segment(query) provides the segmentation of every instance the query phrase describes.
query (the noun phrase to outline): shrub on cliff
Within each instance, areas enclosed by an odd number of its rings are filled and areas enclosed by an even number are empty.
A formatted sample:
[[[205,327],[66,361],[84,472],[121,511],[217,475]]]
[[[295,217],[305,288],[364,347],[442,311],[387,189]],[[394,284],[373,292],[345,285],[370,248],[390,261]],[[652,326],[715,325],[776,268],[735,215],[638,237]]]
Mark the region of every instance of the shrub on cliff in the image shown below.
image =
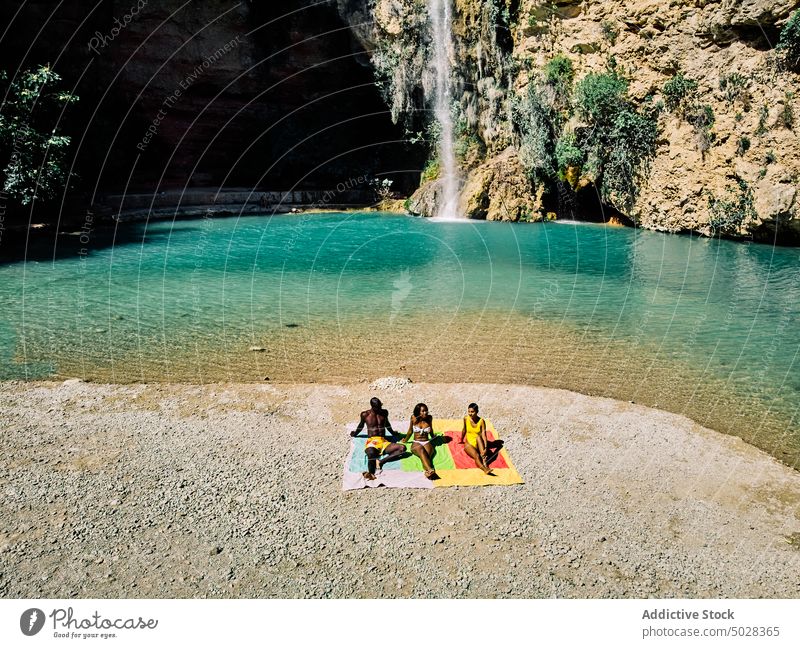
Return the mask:
[[[743,180],[737,177],[737,185],[738,191],[729,190],[726,198],[719,198],[713,195],[709,195],[709,206],[711,213],[709,228],[713,234],[728,234],[735,235],[739,233],[746,224],[757,218],[757,214],[754,205],[754,197],[751,187]]]
[[[555,96],[555,107],[559,110],[563,110],[568,109],[574,77],[574,69],[572,61],[566,55],[560,54],[555,56],[545,65],[544,72],[545,82],[553,89]]]
[[[687,106],[693,101],[698,85],[696,81],[686,78],[682,73],[678,73],[664,84],[662,92],[666,108],[683,116]]]
[[[616,116],[610,138],[611,146],[602,175],[601,195],[626,212],[631,210],[637,196],[640,182],[648,174],[650,162],[655,154],[658,129],[656,122],[627,107]]]
[[[575,93],[575,105],[580,116],[593,126],[607,127],[611,125],[618,114],[625,104],[628,86],[627,81],[622,77],[613,73],[589,73],[578,83]]]
[[[700,152],[703,156],[709,149],[714,140],[714,134],[711,130],[715,121],[715,116],[712,107],[708,105],[702,105],[696,104],[686,115],[686,119],[693,127]]]
[[[784,64],[788,68],[795,71],[800,71],[800,10],[793,13],[780,35],[779,42],[776,49],[781,53]]]
[[[519,156],[523,167],[533,182],[540,182],[555,175],[555,142],[557,137],[559,118],[556,111],[537,83],[531,82],[524,99],[517,99],[513,105],[513,116],[519,139]]]
[[[751,98],[750,90],[751,80],[747,77],[737,72],[733,72],[722,76],[719,81],[719,86],[726,101],[732,106],[738,101],[745,110],[749,110]]]
[[[6,98],[0,115],[0,163],[2,167],[2,189],[13,199],[23,205],[28,205],[33,201],[53,198],[62,190],[67,179],[65,160],[70,137],[61,134],[59,124],[65,106],[78,100],[75,95],[54,89],[60,78],[49,66],[42,66],[36,69],[20,72],[10,81],[6,72],[0,72],[0,90]]]
[[[585,155],[587,170],[592,174],[604,200],[627,212],[632,208],[638,194],[639,186],[649,170],[649,165],[655,153],[658,130],[657,121],[653,114],[639,112],[627,98],[627,80],[613,72],[601,74],[590,73],[580,81],[576,89],[575,104],[579,115],[588,125],[578,130],[578,145]]]
[[[555,152],[558,170],[559,179],[569,179],[569,170],[572,169],[579,171],[585,162],[585,152],[579,147],[574,133],[568,133],[560,138],[557,142]]]

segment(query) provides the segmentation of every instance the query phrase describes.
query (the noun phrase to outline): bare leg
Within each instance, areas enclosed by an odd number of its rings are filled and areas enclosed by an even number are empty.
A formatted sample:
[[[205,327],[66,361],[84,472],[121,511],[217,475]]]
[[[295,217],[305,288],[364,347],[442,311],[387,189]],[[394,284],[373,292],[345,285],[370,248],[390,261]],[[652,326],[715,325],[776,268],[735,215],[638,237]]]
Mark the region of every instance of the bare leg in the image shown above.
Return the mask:
[[[435,453],[435,447],[433,443],[434,442],[431,442],[424,446],[424,448],[427,454],[431,461],[432,463],[433,461],[433,457]]]
[[[486,464],[487,450],[486,445],[482,436],[478,436],[477,441],[477,449],[480,454],[483,463]]]
[[[428,459],[431,463],[431,473],[428,477],[428,479],[439,479],[439,475],[436,474],[436,469],[433,465],[433,456],[436,452],[436,446],[433,445],[433,441],[432,441],[423,448],[428,455]]]
[[[376,461],[380,455],[377,449],[373,447],[364,449],[368,459],[368,470],[362,473],[365,479],[371,480],[375,480],[375,475]]]
[[[411,448],[412,453],[419,458],[423,465],[426,477],[430,478],[434,470],[430,456],[427,449],[431,444],[429,443],[424,445],[414,442]]]
[[[439,479],[439,477],[436,473],[433,463],[433,459],[435,452],[435,445],[431,442],[425,446],[424,445],[424,449],[428,456],[431,464],[432,470],[432,474],[431,472],[430,478],[435,479]]]
[[[467,443],[465,446],[465,451],[475,462],[477,467],[481,469],[484,473],[489,474],[490,470],[485,464],[477,448]]]
[[[388,446],[385,449],[383,457],[379,461],[379,466],[382,468],[385,463],[398,459],[407,451],[403,444],[393,443]]]

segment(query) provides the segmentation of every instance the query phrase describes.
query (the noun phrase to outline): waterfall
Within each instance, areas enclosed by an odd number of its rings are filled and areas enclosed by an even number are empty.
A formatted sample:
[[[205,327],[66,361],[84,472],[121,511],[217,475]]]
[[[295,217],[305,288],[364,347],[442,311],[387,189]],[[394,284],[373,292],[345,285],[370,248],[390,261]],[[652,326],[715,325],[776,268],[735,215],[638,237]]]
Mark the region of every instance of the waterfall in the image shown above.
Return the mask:
[[[454,130],[451,110],[453,98],[451,74],[451,52],[453,45],[451,24],[452,20],[451,0],[427,0],[433,50],[433,95],[434,114],[439,127],[440,189],[438,193],[435,218],[450,219],[459,218],[458,203],[460,182],[454,147]]]

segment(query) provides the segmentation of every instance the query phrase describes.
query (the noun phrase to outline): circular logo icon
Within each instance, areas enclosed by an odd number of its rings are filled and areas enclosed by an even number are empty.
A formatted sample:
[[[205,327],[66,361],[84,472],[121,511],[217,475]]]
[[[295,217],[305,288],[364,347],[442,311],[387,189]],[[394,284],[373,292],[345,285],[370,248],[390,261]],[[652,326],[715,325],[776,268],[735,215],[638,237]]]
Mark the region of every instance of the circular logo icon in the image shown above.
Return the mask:
[[[20,620],[20,628],[24,635],[29,636],[36,635],[43,628],[45,621],[45,616],[43,611],[37,608],[31,608],[22,613]]]

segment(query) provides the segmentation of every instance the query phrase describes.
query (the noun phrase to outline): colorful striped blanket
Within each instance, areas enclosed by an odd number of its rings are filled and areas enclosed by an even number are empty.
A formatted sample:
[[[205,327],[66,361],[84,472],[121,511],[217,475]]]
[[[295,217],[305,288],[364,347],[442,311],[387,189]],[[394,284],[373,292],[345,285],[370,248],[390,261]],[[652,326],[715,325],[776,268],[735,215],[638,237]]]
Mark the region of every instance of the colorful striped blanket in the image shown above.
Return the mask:
[[[512,485],[524,483],[502,445],[491,422],[486,419],[487,435],[490,445],[489,455],[495,458],[489,463],[494,476],[484,474],[466,453],[463,445],[459,443],[463,423],[463,419],[433,419],[435,453],[433,459],[433,465],[440,479],[431,481],[425,477],[420,459],[410,452],[411,440],[406,445],[407,451],[403,458],[388,462],[376,472],[376,480],[366,480],[361,473],[367,470],[367,459],[364,450],[367,437],[366,430],[362,430],[359,436],[352,439],[351,448],[344,466],[343,489],[350,490],[381,486],[395,488],[436,488],[454,486]],[[394,430],[405,431],[407,423],[391,421]],[[348,431],[355,429],[356,423],[348,427]]]

